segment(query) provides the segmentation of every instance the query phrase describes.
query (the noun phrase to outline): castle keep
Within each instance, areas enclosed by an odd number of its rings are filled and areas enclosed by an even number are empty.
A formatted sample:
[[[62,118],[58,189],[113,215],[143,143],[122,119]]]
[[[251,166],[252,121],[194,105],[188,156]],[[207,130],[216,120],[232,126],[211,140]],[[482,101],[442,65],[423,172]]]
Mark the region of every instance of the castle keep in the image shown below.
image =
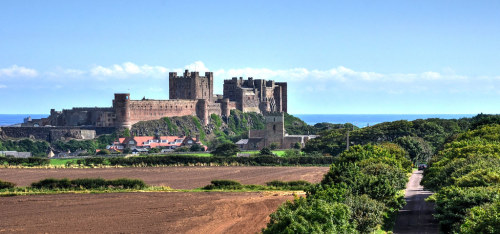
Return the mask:
[[[190,72],[186,70],[180,77],[174,72],[169,72],[169,100],[152,100],[144,98],[140,100],[130,100],[130,93],[115,93],[112,107],[79,108],[65,109],[61,111],[51,110],[49,117],[41,119],[33,119],[24,126],[83,126],[129,128],[134,124],[140,121],[155,120],[165,117],[182,116],[190,115],[198,117],[204,124],[208,124],[210,115],[229,116],[232,109],[236,109],[246,112],[266,113],[271,112],[287,112],[287,84],[283,82],[268,81],[261,79],[254,79],[250,77],[244,81],[242,77],[224,80],[223,95],[213,95],[213,72],[205,72],[204,76],[200,76],[199,72]]]

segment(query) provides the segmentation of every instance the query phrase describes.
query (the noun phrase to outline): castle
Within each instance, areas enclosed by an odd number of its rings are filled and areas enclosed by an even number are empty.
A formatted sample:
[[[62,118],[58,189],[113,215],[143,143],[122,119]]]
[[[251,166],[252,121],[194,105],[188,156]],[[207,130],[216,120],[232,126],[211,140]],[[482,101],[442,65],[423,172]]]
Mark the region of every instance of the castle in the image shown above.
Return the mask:
[[[130,100],[130,93],[115,93],[112,107],[75,108],[59,111],[51,110],[49,117],[41,119],[34,119],[24,124],[24,126],[82,126],[128,128],[140,121],[155,120],[165,117],[184,116],[189,115],[198,117],[205,125],[209,123],[209,115],[229,116],[231,110],[236,109],[246,112],[266,113],[273,112],[287,112],[287,82],[275,82],[271,80],[255,79],[250,77],[246,80],[235,77],[229,80],[224,80],[223,95],[213,95],[213,72],[205,72],[205,76],[200,76],[199,72],[186,71],[180,76],[175,72],[169,72],[169,100],[153,100],[144,98],[140,100]]]

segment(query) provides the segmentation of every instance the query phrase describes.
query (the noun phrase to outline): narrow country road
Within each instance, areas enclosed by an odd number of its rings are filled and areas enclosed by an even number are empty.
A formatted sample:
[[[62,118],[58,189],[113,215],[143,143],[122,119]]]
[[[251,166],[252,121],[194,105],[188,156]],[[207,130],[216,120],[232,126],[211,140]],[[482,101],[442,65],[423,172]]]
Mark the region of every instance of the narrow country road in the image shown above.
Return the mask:
[[[394,228],[394,233],[438,233],[438,224],[432,215],[434,212],[434,204],[425,202],[425,199],[433,193],[426,190],[419,184],[423,176],[422,171],[415,171],[411,176],[405,192],[405,198],[407,203],[399,213]]]

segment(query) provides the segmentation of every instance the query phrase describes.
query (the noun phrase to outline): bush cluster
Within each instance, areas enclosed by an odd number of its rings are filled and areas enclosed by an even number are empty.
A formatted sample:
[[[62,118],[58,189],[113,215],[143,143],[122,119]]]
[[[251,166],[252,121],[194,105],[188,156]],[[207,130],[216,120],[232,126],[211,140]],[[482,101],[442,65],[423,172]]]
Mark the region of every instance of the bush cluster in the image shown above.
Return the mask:
[[[104,164],[125,166],[142,165],[148,166],[167,165],[191,165],[195,164],[216,165],[234,165],[259,166],[270,166],[281,165],[285,166],[298,165],[329,165],[334,161],[334,157],[291,157],[287,158],[271,156],[236,157],[223,157],[217,156],[209,157],[205,157],[182,155],[174,155],[170,156],[157,156],[135,157],[124,158],[122,157],[98,158],[87,158],[80,161],[79,164],[91,165]]]
[[[499,211],[496,207],[500,201],[500,125],[486,125],[482,126],[474,125],[475,129],[457,136],[455,140],[450,142],[431,160],[430,167],[425,171],[422,183],[425,187],[435,191],[436,213],[435,217],[440,222],[440,230],[445,233],[463,232],[468,233],[495,233],[490,230],[500,230],[500,224]],[[478,119],[478,123],[485,122],[489,123],[496,118]]]
[[[270,187],[273,187],[281,189],[292,190],[304,190],[308,189],[311,184],[310,182],[301,180],[295,181],[286,181],[272,180],[274,181],[267,182],[266,185]]]
[[[281,206],[276,212],[271,215],[271,219],[263,233],[289,233],[293,232],[306,233],[312,232],[321,233],[370,233],[382,225],[385,230],[391,230],[396,213],[405,203],[404,196],[400,191],[405,188],[408,179],[407,174],[411,169],[411,162],[405,157],[406,153],[395,144],[369,145],[355,146],[336,157],[328,172],[320,183],[310,187],[307,191],[307,197],[298,199]]]
[[[243,186],[240,182],[231,180],[212,180],[210,185],[205,186],[203,189],[210,190],[216,189],[229,190],[238,190],[243,188]]]
[[[31,157],[27,158],[23,158],[5,157],[0,157],[0,164],[18,165],[31,166],[41,166],[50,164],[50,160],[46,158]]]
[[[0,180],[0,189],[6,189],[13,188],[17,185],[14,183]]]
[[[66,178],[60,179],[48,178],[31,184],[31,187],[41,189],[99,189],[110,188],[133,189],[142,189],[147,186],[142,180],[136,179],[130,179],[124,178],[112,180],[107,180],[100,178],[85,178],[75,179],[71,180]]]

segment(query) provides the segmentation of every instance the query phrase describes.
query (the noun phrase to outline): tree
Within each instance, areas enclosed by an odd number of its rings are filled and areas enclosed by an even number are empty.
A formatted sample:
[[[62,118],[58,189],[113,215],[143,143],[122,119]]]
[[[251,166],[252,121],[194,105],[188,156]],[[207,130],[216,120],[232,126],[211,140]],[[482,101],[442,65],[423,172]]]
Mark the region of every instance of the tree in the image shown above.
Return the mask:
[[[259,153],[259,155],[264,156],[273,156],[273,154],[271,150],[269,148],[265,147],[261,149]]]
[[[263,231],[264,234],[271,233],[356,233],[355,225],[349,222],[350,215],[351,215],[349,207],[347,205],[340,203],[330,203],[323,200],[308,200],[304,198],[299,198],[293,202],[289,202],[279,207],[277,211],[270,215],[271,219],[267,226]]]
[[[298,142],[296,142],[293,146],[294,149],[301,149],[302,147],[300,143]]]
[[[430,158],[432,155],[432,148],[430,144],[423,139],[419,137],[415,137],[405,136],[404,137],[396,138],[395,143],[401,146],[408,154],[411,161],[415,164],[419,163],[420,162],[427,162]]]
[[[194,144],[190,147],[190,151],[195,152],[204,151],[205,149],[205,148],[198,144]]]
[[[270,144],[269,148],[272,150],[278,149],[279,145],[278,143],[274,142]]]
[[[221,156],[228,157],[236,155],[240,150],[236,144],[232,143],[224,143],[217,146],[213,152],[212,150],[211,154],[214,156]]]

